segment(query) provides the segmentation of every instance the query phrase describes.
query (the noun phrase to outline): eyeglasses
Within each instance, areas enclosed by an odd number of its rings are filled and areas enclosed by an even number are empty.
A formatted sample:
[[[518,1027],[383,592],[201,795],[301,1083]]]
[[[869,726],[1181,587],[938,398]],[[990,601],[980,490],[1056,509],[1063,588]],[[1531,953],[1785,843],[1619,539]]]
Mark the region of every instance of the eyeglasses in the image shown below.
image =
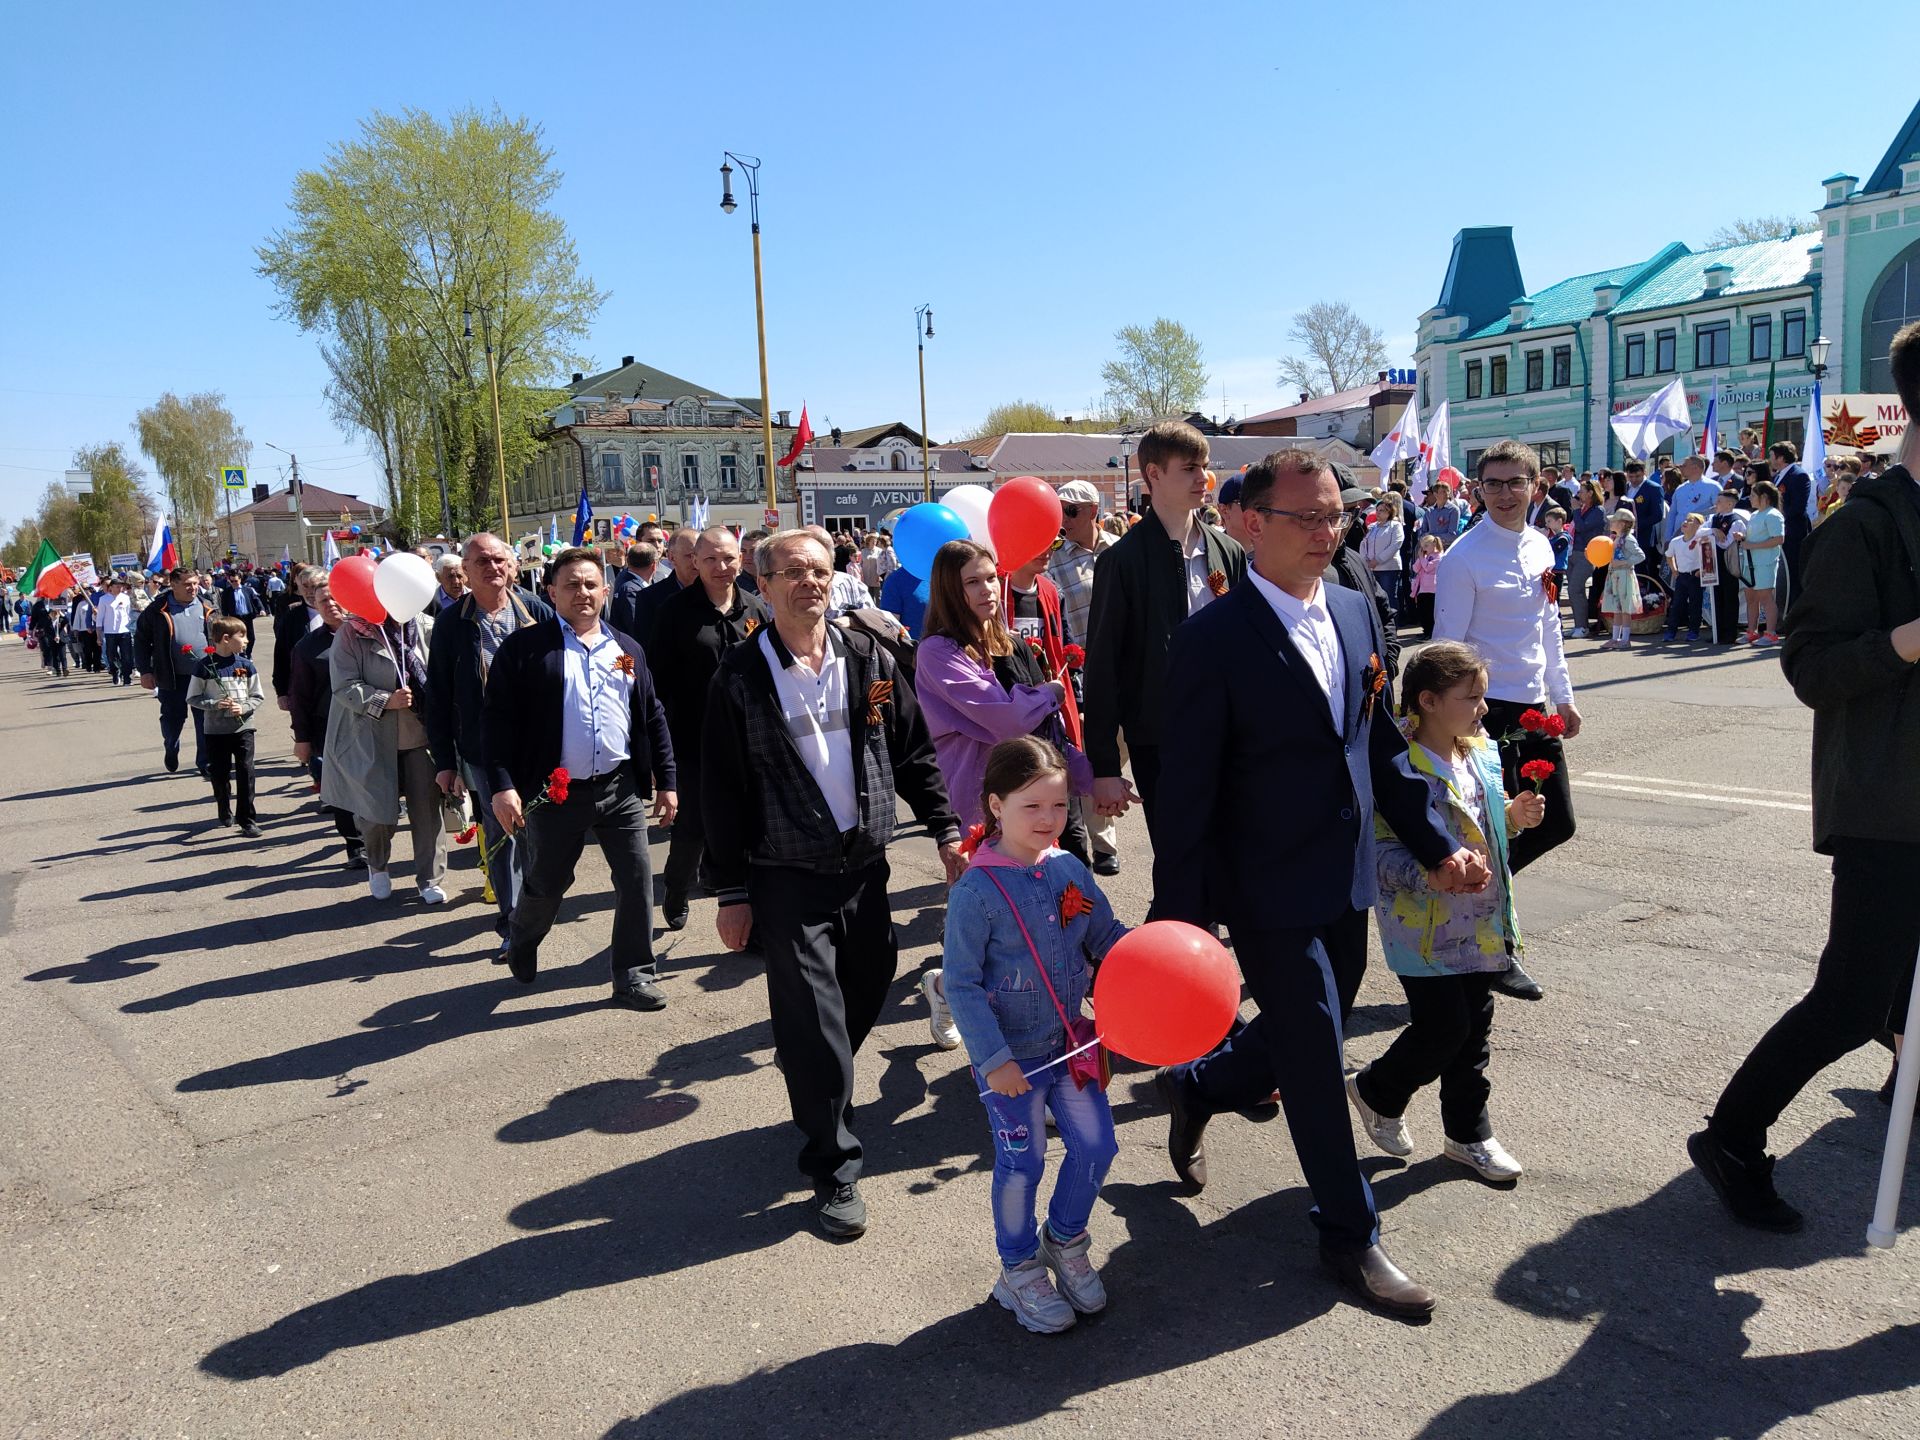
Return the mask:
[[[1532,489],[1533,481],[1524,477],[1507,479],[1484,479],[1477,482],[1482,491],[1511,492]]]
[[[1070,519],[1077,518],[1082,512],[1082,506],[1071,504],[1062,504],[1061,509],[1063,517]]]
[[[793,566],[773,572],[773,577],[780,578],[790,584],[798,584],[805,580],[810,580],[819,585],[827,585],[831,583],[834,571],[824,567]]]
[[[1259,505],[1243,506],[1269,518],[1283,517],[1291,520],[1299,529],[1310,532],[1328,527],[1337,533],[1343,531],[1351,522],[1352,517],[1343,511],[1318,512],[1314,511],[1290,511]]]

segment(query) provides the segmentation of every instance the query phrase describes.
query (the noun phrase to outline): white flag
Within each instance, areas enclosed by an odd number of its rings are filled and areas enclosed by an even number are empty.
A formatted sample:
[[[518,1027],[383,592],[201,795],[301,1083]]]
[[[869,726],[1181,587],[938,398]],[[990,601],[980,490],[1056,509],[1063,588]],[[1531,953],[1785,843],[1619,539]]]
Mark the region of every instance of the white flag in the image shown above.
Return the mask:
[[[1645,400],[1611,418],[1610,425],[1623,447],[1633,458],[1645,460],[1666,439],[1691,429],[1691,418],[1686,402],[1683,379],[1677,378]]]
[[[340,556],[332,530],[330,529],[325,532],[323,559],[323,568],[329,570],[340,561]]]
[[[1400,418],[1389,433],[1371,453],[1369,457],[1379,471],[1382,484],[1386,482],[1393,465],[1402,460],[1416,459],[1419,454],[1419,422],[1416,395],[1411,397]]]
[[[1409,489],[1409,497],[1417,505],[1423,503],[1432,477],[1450,464],[1450,401],[1443,401],[1436,411],[1421,440],[1418,451],[1418,460]]]
[[[1826,471],[1826,447],[1823,429],[1821,388],[1817,379],[1814,384],[1805,425],[1806,450],[1802,463],[1809,476],[1807,499],[1807,515],[1810,523],[1818,521],[1820,500],[1829,485]]]

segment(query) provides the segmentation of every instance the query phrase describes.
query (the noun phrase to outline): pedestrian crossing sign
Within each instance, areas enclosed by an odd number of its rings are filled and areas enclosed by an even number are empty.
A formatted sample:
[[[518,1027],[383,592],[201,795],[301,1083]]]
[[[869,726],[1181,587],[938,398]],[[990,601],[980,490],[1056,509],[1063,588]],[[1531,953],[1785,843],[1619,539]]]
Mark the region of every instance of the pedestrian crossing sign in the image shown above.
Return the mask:
[[[222,466],[220,473],[222,488],[229,490],[243,490],[247,488],[246,470],[245,466]]]

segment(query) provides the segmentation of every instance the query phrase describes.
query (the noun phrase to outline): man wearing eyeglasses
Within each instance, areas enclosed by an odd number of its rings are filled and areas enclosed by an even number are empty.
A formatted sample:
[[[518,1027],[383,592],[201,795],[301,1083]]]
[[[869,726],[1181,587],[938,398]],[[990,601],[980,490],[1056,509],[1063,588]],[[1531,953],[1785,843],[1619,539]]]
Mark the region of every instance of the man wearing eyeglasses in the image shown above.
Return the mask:
[[[1422,1319],[1434,1309],[1434,1295],[1395,1267],[1380,1245],[1377,1210],[1356,1156],[1342,1069],[1342,1030],[1325,941],[1326,928],[1376,900],[1375,810],[1427,868],[1430,884],[1445,892],[1485,887],[1486,865],[1450,839],[1374,686],[1381,669],[1367,599],[1323,580],[1345,524],[1338,483],[1323,456],[1293,448],[1277,452],[1248,470],[1240,497],[1254,556],[1247,584],[1229,592],[1175,632],[1167,662],[1165,724],[1181,741],[1164,750],[1153,872],[1159,916],[1201,925],[1225,920],[1260,1014],[1206,1058],[1162,1072],[1156,1084],[1170,1108],[1169,1154],[1177,1174],[1195,1190],[1207,1182],[1202,1136],[1211,1115],[1261,1103],[1278,1090],[1302,1170],[1314,1197],[1323,1263],[1367,1303],[1401,1318]]]
[[[1540,467],[1534,450],[1511,439],[1491,446],[1480,456],[1476,479],[1486,517],[1444,554],[1438,570],[1435,609],[1435,638],[1465,642],[1481,653],[1489,669],[1485,733],[1499,741],[1508,791],[1518,793],[1520,765],[1538,758],[1555,766],[1542,788],[1547,801],[1545,820],[1510,843],[1510,865],[1514,874],[1572,836],[1575,828],[1563,745],[1558,737],[1522,732],[1518,719],[1529,709],[1558,713],[1571,740],[1582,727],[1564,655],[1551,541],[1526,523],[1527,505]],[[1542,987],[1516,963],[1493,982],[1499,992],[1521,999],[1541,999]]]
[[[721,941],[736,952],[757,938],[766,967],[774,1040],[795,1123],[805,1137],[799,1165],[815,1186],[815,1220],[831,1239],[854,1239],[866,1231],[867,1211],[857,1186],[864,1152],[851,1128],[854,1056],[880,1015],[898,965],[889,899],[887,851],[902,798],[935,839],[950,884],[965,871],[959,823],[951,808],[925,721],[888,652],[865,632],[827,624],[833,553],[808,530],[774,534],[761,544],[757,566],[773,622],[725,652],[709,689],[704,720],[701,788]]]

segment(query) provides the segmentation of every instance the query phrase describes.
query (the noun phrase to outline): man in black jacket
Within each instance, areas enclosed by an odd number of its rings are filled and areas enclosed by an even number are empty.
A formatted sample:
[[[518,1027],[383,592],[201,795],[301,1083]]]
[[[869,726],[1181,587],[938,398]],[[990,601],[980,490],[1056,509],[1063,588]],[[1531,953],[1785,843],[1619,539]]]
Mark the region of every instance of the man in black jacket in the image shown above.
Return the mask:
[[[490,666],[508,636],[553,617],[553,610],[543,601],[512,586],[513,551],[500,538],[483,533],[468,538],[461,558],[463,575],[472,581],[466,594],[438,613],[430,644],[424,720],[439,787],[443,794],[471,791],[483,830],[488,874],[499,913],[495,929],[504,942],[509,936],[512,911],[520,890],[523,862],[517,837],[501,828],[492,808],[493,788],[485,743],[484,698]]]
[[[1738,1222],[1779,1233],[1800,1230],[1804,1217],[1774,1189],[1766,1132],[1814,1075],[1887,1029],[1902,1030],[1920,937],[1920,912],[1912,902],[1913,883],[1920,874],[1920,480],[1920,425],[1908,427],[1899,463],[1877,479],[1861,481],[1804,545],[1804,580],[1786,620],[1782,667],[1799,698],[1813,709],[1813,846],[1834,860],[1830,929],[1811,990],[1768,1031],[1728,1083],[1705,1129],[1688,1139],[1689,1153]],[[1920,415],[1920,322],[1896,334],[1889,353],[1895,386],[1910,415]]]
[[[195,732],[195,769],[207,774],[203,710],[187,705],[186,696],[196,665],[206,650],[208,609],[199,597],[200,579],[188,566],[176,566],[168,573],[168,585],[144,609],[135,625],[134,662],[143,688],[158,693],[165,770],[177,771],[180,739],[190,712]]]
[[[663,921],[672,931],[685,927],[689,912],[689,891],[703,854],[705,833],[700,794],[701,738],[710,683],[724,654],[770,621],[765,602],[739,588],[740,548],[731,532],[720,526],[702,532],[693,553],[698,581],[682,589],[663,607],[649,654],[656,687],[666,711],[681,782],[681,808],[670,833],[670,848],[665,870]]]
[[[325,572],[316,567],[302,565],[295,568],[292,581],[293,595],[273,619],[274,648],[271,681],[281,711],[290,711],[292,653],[298,641],[316,627],[318,621],[313,599],[314,586],[325,579]]]
[[[641,648],[629,637],[600,623],[605,588],[599,560],[591,550],[572,546],[555,556],[546,573],[561,618],[518,629],[501,644],[488,677],[484,705],[484,747],[492,773],[494,814],[505,832],[525,835],[527,849],[522,890],[513,910],[507,960],[515,979],[529,985],[537,977],[537,949],[550,930],[589,832],[597,839],[611,871],[616,897],[609,962],[615,1005],[641,1011],[661,1010],[667,1001],[655,982],[650,863],[644,797],[653,794],[655,818],[670,822],[677,808],[675,763],[665,721]],[[552,797],[552,781],[561,767],[567,772],[565,799]]]
[[[1183,422],[1162,422],[1142,436],[1137,453],[1149,495],[1149,507],[1140,521],[1096,560],[1084,669],[1086,751],[1095,775],[1094,806],[1103,817],[1123,814],[1130,798],[1122,774],[1122,732],[1136,788],[1152,828],[1161,762],[1161,713],[1167,649],[1174,631],[1188,618],[1239,583],[1246,573],[1246,554],[1231,538],[1203,523],[1196,513],[1206,494],[1207,439]]]
[[[805,530],[771,536],[759,549],[759,575],[774,621],[722,658],[707,700],[701,781],[709,858],[720,902],[719,938],[736,952],[756,936],[766,963],[774,1038],[795,1122],[806,1137],[799,1166],[815,1185],[817,1222],[834,1239],[864,1234],[867,1213],[857,1188],[863,1149],[850,1127],[854,1056],[879,1016],[898,965],[885,855],[902,798],[937,841],[949,884],[965,871],[959,826],[947,796],[926,724],[890,657],[870,636],[825,621],[833,572],[831,551]]]
[[[700,532],[684,527],[673,533],[668,545],[671,574],[666,576],[656,575],[654,582],[633,596],[623,615],[610,617],[611,623],[633,637],[650,653],[655,630],[664,607],[684,589],[696,583],[698,578],[692,554]]]
[[[1168,1147],[1177,1174],[1197,1189],[1207,1181],[1201,1137],[1210,1115],[1262,1103],[1278,1089],[1301,1166],[1314,1196],[1323,1260],[1340,1281],[1373,1305],[1401,1317],[1422,1317],[1434,1309],[1433,1295],[1398,1270],[1381,1249],[1374,1201],[1357,1161],[1343,1087],[1338,1003],[1321,930],[1376,899],[1373,815],[1377,809],[1426,868],[1436,890],[1483,887],[1486,867],[1450,839],[1375,688],[1380,670],[1368,603],[1322,579],[1343,523],[1338,486],[1322,457],[1297,449],[1278,452],[1248,470],[1241,502],[1256,561],[1249,581],[1179,631],[1168,658],[1165,719],[1182,741],[1166,750],[1162,812],[1154,832],[1156,906],[1161,917],[1202,925],[1225,919],[1260,1014],[1207,1058],[1163,1073],[1158,1085],[1173,1114]]]
[[[1780,615],[1784,616],[1801,589],[1802,548],[1812,531],[1812,522],[1808,512],[1812,478],[1799,462],[1798,448],[1791,441],[1779,441],[1769,447],[1773,483],[1780,491],[1785,530],[1780,551],[1782,562],[1777,583]]]

